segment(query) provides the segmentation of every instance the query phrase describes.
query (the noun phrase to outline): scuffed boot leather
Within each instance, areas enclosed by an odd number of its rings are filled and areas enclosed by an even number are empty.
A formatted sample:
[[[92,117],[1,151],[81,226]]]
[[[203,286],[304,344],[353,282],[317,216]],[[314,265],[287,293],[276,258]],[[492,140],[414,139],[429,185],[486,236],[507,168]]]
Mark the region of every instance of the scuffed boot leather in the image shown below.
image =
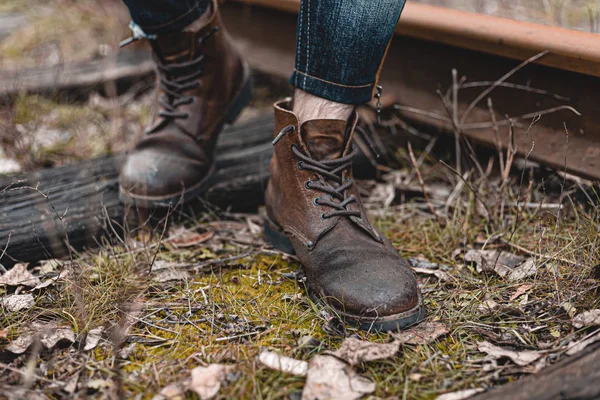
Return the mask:
[[[370,222],[364,209],[352,176],[352,158],[355,152],[352,146],[352,137],[357,118],[355,112],[349,121],[335,120],[311,120],[299,125],[296,115],[289,110],[289,99],[275,104],[275,126],[274,153],[270,167],[271,175],[266,194],[265,239],[275,247],[286,252],[294,252],[303,265],[309,292],[312,298],[332,308],[342,318],[366,330],[384,331],[402,329],[423,319],[425,314],[421,296],[415,277],[408,264],[391,244]]]
[[[143,138],[128,155],[120,175],[120,198],[125,203],[145,207],[164,207],[186,201],[201,194],[206,187],[207,180],[214,168],[214,150],[217,137],[225,123],[232,123],[250,99],[252,88],[249,69],[236,50],[223,26],[217,6],[217,0],[213,0],[210,22],[198,32],[185,31],[160,35],[150,40],[158,70],[158,81],[156,111]]]

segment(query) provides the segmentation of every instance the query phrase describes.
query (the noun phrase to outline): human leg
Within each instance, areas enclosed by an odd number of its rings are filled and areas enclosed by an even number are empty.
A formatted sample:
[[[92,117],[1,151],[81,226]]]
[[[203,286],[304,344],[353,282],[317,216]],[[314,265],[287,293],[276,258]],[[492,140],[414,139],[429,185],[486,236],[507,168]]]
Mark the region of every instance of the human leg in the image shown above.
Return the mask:
[[[385,331],[400,329],[420,321],[424,316],[423,302],[413,273],[392,245],[369,221],[352,176],[352,158],[355,153],[351,140],[358,119],[353,106],[370,100],[376,87],[379,71],[403,2],[386,0],[361,1],[339,0],[303,0],[300,11],[298,33],[296,67],[290,82],[296,87],[293,103],[287,100],[275,104],[275,126],[274,155],[271,164],[271,176],[266,194],[265,238],[272,244],[282,250],[295,253],[303,264],[311,297],[333,309],[338,315],[364,329]]]
[[[296,88],[322,98],[339,103],[352,104],[360,104],[368,102],[374,94],[383,62],[396,25],[406,0],[302,0],[298,18],[296,58],[295,69],[289,81]]]

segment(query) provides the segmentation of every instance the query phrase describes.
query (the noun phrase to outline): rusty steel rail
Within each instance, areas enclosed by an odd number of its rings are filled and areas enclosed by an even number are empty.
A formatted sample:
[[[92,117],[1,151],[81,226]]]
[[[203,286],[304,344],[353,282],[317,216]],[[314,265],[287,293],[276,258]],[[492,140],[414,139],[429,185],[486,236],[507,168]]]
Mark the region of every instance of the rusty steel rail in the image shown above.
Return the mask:
[[[600,77],[600,41],[598,35],[590,33],[496,17],[442,7],[416,3],[407,0],[400,20],[395,30],[397,34],[418,39],[426,40],[514,59],[523,60],[529,58],[535,52],[549,51],[548,55],[535,62],[540,64],[571,71]],[[300,0],[233,0],[248,5],[259,6],[291,13],[298,13]]]
[[[452,134],[456,125],[466,137],[487,145],[495,146],[488,99],[492,99],[496,118],[499,122],[499,142],[505,148],[508,143],[508,117],[522,122],[516,128],[515,141],[518,152],[536,161],[594,180],[600,180],[600,36],[587,33],[413,3],[409,0],[398,25],[381,76],[384,93],[391,94],[404,106],[402,113],[407,120]],[[288,77],[294,67],[296,23],[299,0],[237,0],[224,3],[223,13],[226,24],[253,68],[276,76]],[[449,112],[450,105],[442,103],[438,90],[444,93],[454,86],[457,90],[456,119]],[[480,96],[484,90],[512,70],[508,79],[498,82],[490,93]],[[541,119],[528,129],[532,115],[541,114]],[[532,59],[531,63],[521,68],[514,68],[526,59]],[[457,82],[453,83],[452,69],[457,70]],[[530,118],[517,119],[525,114]]]

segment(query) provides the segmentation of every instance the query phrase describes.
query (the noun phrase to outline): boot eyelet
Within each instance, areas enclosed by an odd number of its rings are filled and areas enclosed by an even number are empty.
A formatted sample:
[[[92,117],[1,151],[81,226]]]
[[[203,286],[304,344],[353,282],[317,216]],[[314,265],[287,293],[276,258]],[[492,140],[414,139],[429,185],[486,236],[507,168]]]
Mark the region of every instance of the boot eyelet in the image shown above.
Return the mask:
[[[319,199],[319,197],[315,197],[313,200],[313,204],[316,206],[317,206],[321,205],[318,203]]]
[[[306,181],[305,184],[306,189],[310,189],[309,190],[311,189],[310,184],[311,183],[313,182],[310,179]]]
[[[303,170],[302,164],[303,166],[303,161],[299,161],[298,164],[298,168],[299,170]]]
[[[320,217],[321,217],[322,220],[324,220],[328,219],[328,215],[324,212],[325,213],[322,213]]]
[[[310,249],[314,247],[314,242],[310,241],[307,242],[307,247]]]

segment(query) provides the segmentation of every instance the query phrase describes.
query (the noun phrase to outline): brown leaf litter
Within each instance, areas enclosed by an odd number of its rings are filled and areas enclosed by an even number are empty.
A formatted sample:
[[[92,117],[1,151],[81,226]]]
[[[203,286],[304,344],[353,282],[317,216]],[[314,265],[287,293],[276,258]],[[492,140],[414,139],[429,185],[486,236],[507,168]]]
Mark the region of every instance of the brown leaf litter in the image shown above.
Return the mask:
[[[512,350],[494,345],[486,341],[478,342],[478,350],[488,355],[490,359],[508,358],[516,364],[523,367],[530,364],[544,356],[547,353],[540,351],[532,351],[528,350],[518,351]]]
[[[10,312],[16,312],[29,309],[33,307],[35,303],[35,300],[32,294],[28,294],[20,295],[15,294],[6,296],[0,299],[0,302],[5,309]]]
[[[45,349],[51,350],[58,345],[71,345],[75,343],[77,339],[75,332],[70,328],[65,326],[61,326],[54,322],[42,323],[34,322],[26,333],[24,333],[11,342],[6,346],[5,350],[13,354],[18,355],[25,353],[38,339]],[[89,331],[86,336],[83,350],[88,351],[94,349],[99,343],[102,337],[104,331],[104,327],[97,327]]]
[[[537,261],[533,258],[530,258],[526,260],[521,264],[510,271],[507,277],[508,281],[513,282],[521,280],[536,275],[538,271]]]
[[[20,286],[35,287],[40,284],[40,280],[36,277],[27,269],[27,264],[16,264],[9,270],[3,274],[0,278],[0,285],[13,286]]]
[[[471,249],[465,254],[464,258],[466,262],[472,262],[476,264],[477,272],[494,272],[503,278],[507,275],[516,267],[522,263],[525,259],[523,257],[504,251]]]
[[[201,400],[206,400],[211,399],[217,395],[220,389],[222,384],[225,380],[227,375],[235,370],[235,366],[222,364],[212,364],[205,367],[201,366],[194,368],[191,372],[191,380],[187,386],[187,390],[194,392],[199,396]]]
[[[573,326],[578,329],[586,327],[600,326],[600,309],[595,309],[593,310],[589,310],[577,315],[573,319]]]
[[[425,322],[404,331],[397,332],[392,335],[399,343],[404,344],[420,345],[430,343],[439,338],[445,335],[449,332],[449,328],[445,324],[438,322]]]
[[[399,350],[400,342],[396,341],[388,343],[376,343],[357,339],[353,337],[349,337],[343,341],[339,349],[326,353],[345,361],[354,366],[363,362],[369,362],[393,357]]]
[[[48,323],[44,324],[38,323],[32,323],[32,329],[27,333],[23,334],[9,344],[5,349],[7,351],[17,355],[25,353],[30,346],[38,339],[44,347],[49,350],[53,348],[60,343],[72,345],[76,339],[75,333],[71,328],[58,326],[56,323]]]
[[[376,387],[375,383],[366,378],[361,376],[349,365],[335,357],[327,355],[317,355],[310,360],[305,385],[302,394],[302,400],[355,400],[374,392]]]
[[[182,227],[180,227],[172,232],[167,242],[172,245],[176,248],[184,248],[193,247],[203,243],[211,239],[215,235],[214,231],[209,231],[201,233]]]

